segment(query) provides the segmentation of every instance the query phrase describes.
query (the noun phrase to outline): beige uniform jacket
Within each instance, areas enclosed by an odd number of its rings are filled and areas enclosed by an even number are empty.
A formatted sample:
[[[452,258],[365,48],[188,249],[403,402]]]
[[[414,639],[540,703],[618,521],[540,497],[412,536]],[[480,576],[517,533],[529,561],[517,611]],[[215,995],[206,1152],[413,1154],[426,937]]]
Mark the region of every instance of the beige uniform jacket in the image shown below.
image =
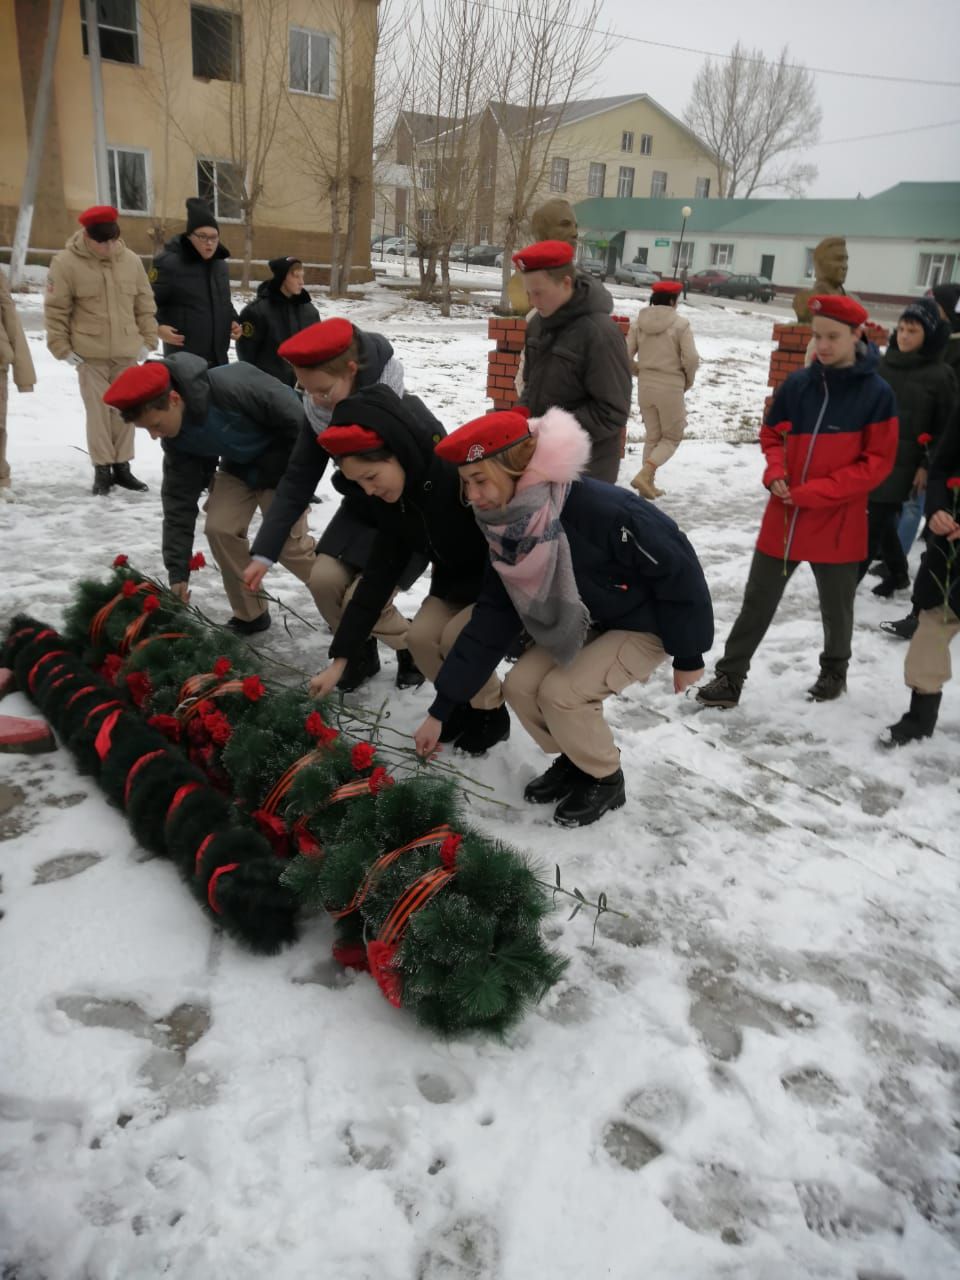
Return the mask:
[[[78,230],[68,241],[65,248],[54,256],[49,271],[44,306],[48,349],[57,359],[64,359],[72,352],[84,359],[135,359],[142,347],[156,348],[158,340],[155,303],[153,293],[141,260],[118,239],[110,259],[101,260],[86,245],[83,230]]]
[[[699,358],[689,321],[673,308],[664,306],[651,306],[642,310],[631,324],[627,336],[627,350],[642,393],[643,389],[669,388],[685,391],[692,387],[699,362]]]
[[[32,388],[36,382],[35,369],[26,339],[16,311],[6,275],[0,271],[0,372],[5,373],[8,368],[12,368],[14,384],[22,391]]]

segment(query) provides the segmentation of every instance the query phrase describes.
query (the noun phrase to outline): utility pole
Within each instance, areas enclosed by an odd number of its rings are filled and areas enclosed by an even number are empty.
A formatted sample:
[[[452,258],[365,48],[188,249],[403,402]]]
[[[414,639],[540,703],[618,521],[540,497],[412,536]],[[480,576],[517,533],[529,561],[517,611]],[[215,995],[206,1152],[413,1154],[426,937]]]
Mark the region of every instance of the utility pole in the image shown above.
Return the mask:
[[[12,247],[10,269],[10,281],[12,289],[20,286],[27,254],[45,141],[47,122],[52,91],[54,67],[62,16],[63,0],[50,0],[47,31],[39,81],[33,108],[27,164]]]
[[[88,51],[90,65],[92,106],[93,110],[95,168],[97,199],[100,204],[110,203],[110,190],[105,126],[102,69],[96,0],[85,0],[85,10]]]

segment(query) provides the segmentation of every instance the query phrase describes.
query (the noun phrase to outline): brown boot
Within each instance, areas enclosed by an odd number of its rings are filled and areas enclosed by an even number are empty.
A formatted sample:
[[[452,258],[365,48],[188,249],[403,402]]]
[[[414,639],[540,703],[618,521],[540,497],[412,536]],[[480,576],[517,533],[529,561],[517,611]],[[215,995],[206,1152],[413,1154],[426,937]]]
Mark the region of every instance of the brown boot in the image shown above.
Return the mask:
[[[654,480],[656,465],[649,461],[644,463],[641,469],[630,482],[632,487],[642,496],[648,499],[653,500],[663,495],[664,491],[656,487]]]

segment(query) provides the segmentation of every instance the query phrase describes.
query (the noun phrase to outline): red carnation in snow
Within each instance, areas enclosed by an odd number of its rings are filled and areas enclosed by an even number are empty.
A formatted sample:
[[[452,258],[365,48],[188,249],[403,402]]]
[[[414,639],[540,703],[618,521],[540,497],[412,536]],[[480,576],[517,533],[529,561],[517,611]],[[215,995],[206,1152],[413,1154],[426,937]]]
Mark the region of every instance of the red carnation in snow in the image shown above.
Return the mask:
[[[174,716],[162,714],[158,714],[148,717],[147,724],[160,732],[172,742],[178,742],[180,738],[181,726],[180,721]]]
[[[131,698],[136,706],[140,709],[145,703],[153,690],[147,673],[140,671],[133,671],[126,676],[126,684]]]
[[[387,1000],[395,1007],[399,1008],[401,1004],[402,983],[399,975],[393,965],[397,949],[395,945],[385,943],[376,939],[367,944],[367,957],[371,973]]]
[[[216,659],[213,665],[213,674],[219,679],[223,679],[231,669],[232,664],[230,659],[222,655]]]
[[[365,947],[361,944],[334,943],[332,947],[333,959],[345,967],[361,970],[369,970],[369,964]]]
[[[106,656],[100,668],[100,673],[103,679],[113,684],[123,664],[123,660],[118,654],[112,653]]]
[[[206,566],[206,561],[203,552],[196,552],[191,558],[189,562],[189,568],[191,572],[202,569]]]
[[[394,779],[389,775],[383,766],[378,766],[369,777],[369,789],[372,795],[376,795],[383,789],[394,785]]]
[[[125,567],[128,563],[128,556],[125,554],[118,554],[113,561],[113,567],[116,568]]]
[[[455,865],[457,853],[464,837],[458,833],[453,833],[445,838],[440,849],[440,856],[443,866],[449,870],[453,870]]]
[[[960,490],[960,476],[956,476],[948,479],[946,483],[946,487],[951,490]]]
[[[138,592],[138,584],[130,579],[124,581],[122,588],[122,594],[126,597],[131,597]]]
[[[148,614],[152,613],[158,609],[160,605],[160,599],[154,594],[148,594],[144,599],[142,607],[142,612]]]
[[[351,749],[351,765],[355,771],[362,772],[372,767],[375,756],[375,749],[371,743],[358,743]]]
[[[232,734],[232,726],[223,712],[215,711],[203,717],[203,724],[212,741],[219,746],[225,746]]]
[[[242,692],[247,699],[253,702],[258,701],[266,692],[264,684],[259,676],[254,675],[243,678],[242,685]]]
[[[924,447],[933,442],[933,436],[929,433],[924,432],[917,436],[917,443]]]

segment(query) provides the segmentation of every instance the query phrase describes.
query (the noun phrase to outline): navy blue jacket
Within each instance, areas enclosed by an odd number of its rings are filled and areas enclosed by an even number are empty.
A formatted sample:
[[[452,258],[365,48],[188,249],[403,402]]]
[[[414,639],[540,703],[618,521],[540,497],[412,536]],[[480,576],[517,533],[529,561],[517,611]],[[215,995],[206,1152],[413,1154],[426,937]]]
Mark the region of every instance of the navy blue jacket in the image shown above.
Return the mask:
[[[699,670],[714,638],[712,602],[703,572],[692,545],[674,521],[650,503],[617,486],[587,478],[573,484],[561,514],[561,523],[568,539],[578,590],[596,631],[624,630],[657,634],[678,670]],[[522,623],[498,574],[488,560],[484,584],[470,620],[447,657],[435,682],[437,693],[429,714],[445,721],[456,705],[466,703],[482,686],[522,631]]]

